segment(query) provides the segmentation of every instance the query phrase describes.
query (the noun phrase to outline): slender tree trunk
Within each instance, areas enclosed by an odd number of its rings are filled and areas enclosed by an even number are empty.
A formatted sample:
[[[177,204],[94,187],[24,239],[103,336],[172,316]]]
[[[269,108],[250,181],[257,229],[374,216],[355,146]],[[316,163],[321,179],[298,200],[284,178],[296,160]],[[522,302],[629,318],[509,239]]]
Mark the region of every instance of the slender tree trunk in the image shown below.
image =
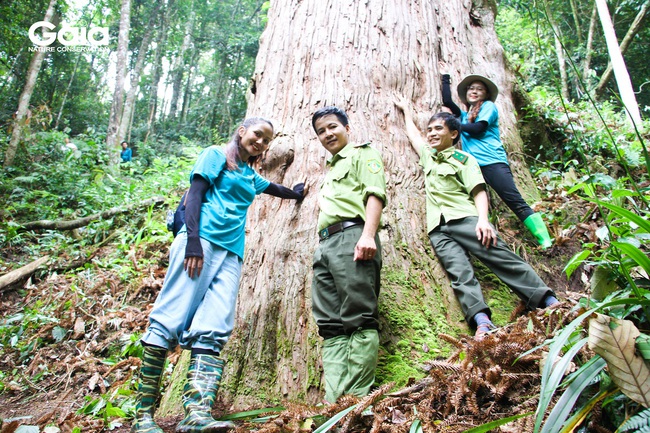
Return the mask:
[[[424,175],[403,131],[403,119],[393,104],[394,95],[403,94],[414,101],[422,125],[441,104],[440,73],[449,71],[455,83],[469,73],[484,73],[500,87],[498,103],[502,139],[513,153],[521,149],[512,99],[513,74],[506,69],[504,53],[495,33],[493,3],[481,8],[461,0],[366,0],[279,0],[271,2],[266,29],[262,37],[246,115],[266,116],[274,120],[277,135],[260,168],[260,173],[272,181],[290,185],[306,180],[310,190],[302,204],[261,195],[249,210],[247,244],[237,308],[235,331],[223,354],[229,360],[224,377],[223,396],[238,408],[285,399],[314,403],[321,400],[320,340],[311,313],[312,256],[317,244],[317,193],[325,173],[328,154],[320,145],[310,124],[313,111],[330,104],[344,108],[350,116],[353,142],[372,141],[374,147],[381,151],[387,172],[388,198],[380,234],[383,248],[382,293],[380,297],[381,343],[378,382],[384,383],[395,379],[393,371],[415,368],[430,351],[441,351],[438,334],[467,332],[447,277],[430,249],[425,226]],[[533,184],[522,161],[513,157],[512,168],[523,185]],[[272,161],[289,161],[278,165]]]
[[[579,16],[580,16],[575,0],[570,0],[570,4],[572,12],[573,18],[574,23],[578,40],[579,43],[582,43],[583,38]]]
[[[136,61],[131,77],[130,89],[129,89],[124,106],[117,137],[118,142],[122,141],[130,129],[134,111],[135,101],[139,88],[140,77],[145,64],[146,57],[154,32],[154,21],[158,18],[158,14],[160,3],[156,2],[153,6],[147,28],[144,34],[138,51],[138,55]]]
[[[17,64],[20,60],[25,50],[22,46],[12,63],[12,64],[9,70],[3,78],[2,76],[2,85],[0,88],[0,96],[4,94],[6,86],[13,81],[14,81],[18,78],[14,75],[15,73],[15,69]]]
[[[162,65],[163,51],[166,45],[167,37],[167,31],[170,15],[175,0],[169,0],[166,5],[165,10],[159,32],[160,37],[157,41],[153,64],[153,75],[151,87],[149,94],[149,107],[147,123],[147,131],[145,135],[144,142],[146,143],[151,135],[154,131],[154,123],[156,118],[156,114],[158,106],[158,90],[162,74]]]
[[[187,75],[185,84],[184,88],[182,105],[181,114],[181,123],[185,124],[187,117],[187,113],[188,113],[192,95],[192,88],[193,72],[196,67],[196,63],[198,60],[200,54],[198,50],[193,50],[191,57],[190,63],[187,71]]]
[[[625,54],[635,36],[636,36],[641,28],[650,6],[650,0],[644,3],[637,14],[634,20],[617,50],[620,50],[621,55]],[[607,84],[611,78],[613,70],[612,65],[612,61],[610,61],[597,86],[596,85],[595,94],[597,98],[602,97],[605,91]]]
[[[54,129],[58,129],[59,124],[63,111],[66,102],[73,82],[81,59],[82,57],[82,53],[79,53],[75,62],[74,68],[67,86],[62,98],[62,101],[55,122]]]
[[[18,145],[22,138],[24,127],[29,118],[28,114],[31,97],[35,87],[37,78],[40,71],[41,65],[46,55],[46,51],[35,51],[28,68],[26,83],[20,96],[17,111],[16,111],[12,127],[12,134],[5,154],[4,167],[9,167],[13,165]],[[47,22],[51,22],[53,17],[57,0],[50,0],[44,19]]]
[[[119,126],[122,116],[124,97],[124,85],[126,74],[130,26],[131,0],[122,0],[120,16],[120,25],[118,41],[116,68],[116,78],[108,125],[106,145],[110,156],[110,161],[114,164],[118,162],[119,158],[119,153],[117,150]]]
[[[189,18],[186,23],[184,39],[176,59],[175,66],[172,71],[172,95],[170,109],[168,118],[172,119],[176,117],[178,108],[178,102],[184,74],[185,70],[185,61],[186,53],[189,49],[192,42],[192,30],[194,25],[195,11],[192,10]]]
[[[561,41],[561,33],[559,27],[556,23],[549,6],[548,0],[544,1],[546,13],[552,28],[556,55],[558,62],[558,70],[560,75],[561,93],[563,99],[568,101],[570,98],[569,87],[568,83],[569,83],[563,47]]]
[[[607,5],[606,0],[596,0],[600,19],[603,29],[611,62],[621,98],[628,117],[633,123],[639,127],[641,126],[641,120],[639,108],[621,50],[618,43]],[[645,7],[650,2],[646,2],[643,7]]]
[[[583,65],[583,80],[588,80],[590,75],[591,60],[593,52],[593,43],[598,14],[597,11],[597,5],[594,3],[591,16],[588,34],[585,51],[585,57]]]

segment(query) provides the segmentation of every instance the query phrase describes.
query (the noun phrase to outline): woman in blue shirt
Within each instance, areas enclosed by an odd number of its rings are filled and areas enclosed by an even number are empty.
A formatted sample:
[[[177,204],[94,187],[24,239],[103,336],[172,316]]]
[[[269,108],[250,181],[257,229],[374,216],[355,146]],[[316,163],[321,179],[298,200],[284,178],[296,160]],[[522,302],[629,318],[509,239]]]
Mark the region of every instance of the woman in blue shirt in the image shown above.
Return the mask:
[[[162,287],[149,318],[149,327],[142,339],[144,350],[137,407],[132,432],[163,433],[153,420],[166,353],[178,345],[192,352],[182,399],[186,417],[178,425],[176,432],[210,432],[227,430],[234,427],[233,423],[213,420],[211,412],[225,363],[219,356],[233,330],[235,307],[244,252],[246,213],[255,196],[263,192],[283,198],[303,199],[304,184],[296,185],[293,190],[270,182],[259,175],[253,167],[273,138],[273,124],[264,118],[251,118],[244,121],[225,148],[209,147],[201,153],[191,172],[185,212],[185,224],[172,243],[168,270]]]
[[[498,122],[499,115],[495,103],[498,93],[498,88],[492,81],[479,75],[470,75],[464,78],[456,89],[461,101],[468,106],[468,111],[463,111],[451,100],[450,77],[447,73],[442,78],[442,91],[443,105],[451,110],[454,115],[460,117],[461,123],[462,146],[465,151],[473,155],[479,163],[485,181],[499,196],[524,224],[535,237],[543,249],[549,248],[553,242],[549,235],[548,230],[540,214],[533,211],[523,198],[516,186],[508,162],[506,152],[500,138]]]

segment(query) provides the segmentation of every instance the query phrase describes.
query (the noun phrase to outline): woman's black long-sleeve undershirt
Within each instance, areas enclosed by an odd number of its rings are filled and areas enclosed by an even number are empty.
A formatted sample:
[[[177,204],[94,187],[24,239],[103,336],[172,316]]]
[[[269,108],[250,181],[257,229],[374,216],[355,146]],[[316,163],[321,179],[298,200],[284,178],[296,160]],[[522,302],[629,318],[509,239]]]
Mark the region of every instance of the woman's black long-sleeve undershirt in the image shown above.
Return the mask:
[[[199,233],[199,223],[203,198],[211,185],[206,179],[199,175],[195,175],[192,179],[191,185],[187,194],[187,198],[185,206],[185,223],[188,238],[185,253],[185,257],[203,257],[203,253]],[[263,192],[281,198],[294,199],[300,202],[303,198],[304,188],[304,183],[299,183],[290,189],[282,185],[276,184],[271,182]]]

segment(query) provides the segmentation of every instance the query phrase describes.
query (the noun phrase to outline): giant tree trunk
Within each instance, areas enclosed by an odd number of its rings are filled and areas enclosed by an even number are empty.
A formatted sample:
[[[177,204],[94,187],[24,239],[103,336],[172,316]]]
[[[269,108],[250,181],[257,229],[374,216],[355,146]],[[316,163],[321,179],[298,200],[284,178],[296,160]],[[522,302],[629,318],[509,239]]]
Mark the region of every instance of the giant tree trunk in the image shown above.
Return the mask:
[[[40,71],[41,65],[46,55],[46,51],[35,51],[28,67],[26,83],[20,96],[18,106],[13,120],[12,129],[12,134],[5,154],[4,167],[10,167],[13,163],[19,143],[22,139],[24,127],[29,118],[28,114],[31,97],[35,87],[37,78]],[[54,15],[55,6],[58,0],[50,0],[44,19],[45,22],[51,22]]]
[[[383,246],[382,292],[380,296],[380,347],[377,383],[403,382],[410,376],[425,374],[416,368],[426,359],[444,356],[446,349],[438,335],[468,332],[444,271],[432,253],[426,233],[423,173],[403,131],[403,119],[392,102],[397,93],[412,98],[422,125],[441,105],[440,73],[448,71],[456,84],[465,74],[480,73],[489,77],[501,88],[498,103],[502,138],[511,152],[511,166],[521,186],[534,185],[524,165],[516,156],[521,148],[512,99],[513,76],[505,67],[504,54],[493,27],[495,4],[455,0],[365,0],[279,0],[271,3],[267,28],[262,37],[248,103],[248,116],[267,116],[274,121],[277,136],[259,168],[262,176],[289,186],[306,180],[310,190],[302,203],[261,195],[250,208],[247,226],[247,247],[239,293],[235,331],[223,354],[228,360],[220,395],[233,404],[233,410],[287,399],[316,403],[322,399],[321,341],[311,314],[312,255],[317,245],[317,193],[326,171],[327,152],[320,145],[311,126],[311,114],[325,105],[336,105],[346,110],[350,116],[353,142],[372,140],[373,146],[382,152],[387,174],[388,201],[380,234]],[[180,412],[180,401],[172,388],[166,395],[177,403],[175,410],[166,404],[166,413]]]
[[[321,398],[320,339],[310,311],[312,255],[316,247],[317,193],[326,169],[328,154],[317,140],[310,124],[313,111],[331,103],[345,109],[350,117],[354,142],[370,141],[383,154],[388,180],[388,203],[383,215],[384,227],[380,234],[383,245],[382,293],[380,297],[381,341],[378,381],[385,382],[414,373],[423,358],[440,356],[441,344],[438,334],[467,331],[445,274],[434,257],[426,235],[423,174],[403,131],[403,120],[392,103],[395,94],[404,94],[413,100],[422,123],[441,105],[440,72],[449,72],[456,84],[465,74],[480,73],[489,76],[500,88],[498,104],[502,136],[509,150],[521,150],[511,93],[513,76],[505,67],[504,54],[493,28],[494,4],[453,0],[367,0],[279,0],[271,3],[267,28],[261,39],[247,115],[273,118],[278,134],[261,167],[261,173],[272,181],[292,185],[305,179],[311,188],[303,204],[261,195],[249,210],[247,247],[238,302],[236,329],[223,354],[229,359],[222,394],[237,407],[284,399],[318,402]],[[512,166],[521,185],[533,185],[522,162],[512,157]]]

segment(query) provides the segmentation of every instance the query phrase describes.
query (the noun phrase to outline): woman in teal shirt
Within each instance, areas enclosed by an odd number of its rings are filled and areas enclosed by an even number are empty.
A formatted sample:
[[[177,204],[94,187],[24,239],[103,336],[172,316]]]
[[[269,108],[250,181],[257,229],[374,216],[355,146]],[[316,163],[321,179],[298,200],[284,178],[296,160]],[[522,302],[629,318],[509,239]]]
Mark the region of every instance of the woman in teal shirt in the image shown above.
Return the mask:
[[[499,115],[495,103],[498,93],[498,88],[492,81],[479,75],[470,75],[464,78],[458,86],[457,91],[460,99],[469,107],[467,111],[463,111],[451,100],[450,77],[447,73],[442,78],[442,91],[443,105],[451,110],[455,116],[460,117],[461,123],[462,146],[464,150],[474,156],[478,162],[486,182],[499,196],[517,216],[534,236],[543,249],[549,248],[552,243],[548,230],[539,213],[535,213],[526,202],[517,188],[507,160],[507,155],[500,138],[498,122]]]
[[[242,124],[224,149],[214,146],[205,149],[198,158],[190,175],[191,186],[187,195],[185,214],[185,224],[172,243],[168,270],[162,287],[149,318],[149,327],[142,339],[144,350],[136,415],[131,432],[163,433],[153,420],[160,380],[167,352],[178,345],[192,352],[182,399],[186,417],[178,424],[176,432],[221,431],[235,427],[232,423],[214,420],[210,414],[221,378],[225,362],[218,356],[233,330],[235,309],[244,252],[246,213],[256,195],[264,192],[280,197],[302,200],[305,185],[299,184],[292,190],[270,182],[258,174],[253,167],[273,138],[273,124],[264,118],[249,118]]]

